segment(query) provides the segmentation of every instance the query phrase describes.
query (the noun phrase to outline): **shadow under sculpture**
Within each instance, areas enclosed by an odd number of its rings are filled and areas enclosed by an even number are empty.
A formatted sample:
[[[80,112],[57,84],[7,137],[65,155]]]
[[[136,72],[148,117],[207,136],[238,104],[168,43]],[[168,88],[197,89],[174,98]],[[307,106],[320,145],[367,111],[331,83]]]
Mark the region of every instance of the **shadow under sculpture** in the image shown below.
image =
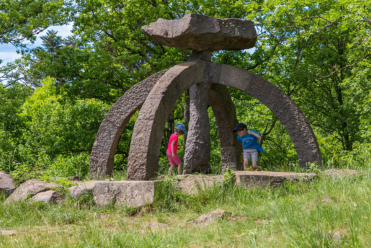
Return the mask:
[[[113,160],[118,141],[129,119],[143,104],[134,127],[128,162],[128,180],[148,180],[153,178],[158,169],[158,164],[161,141],[166,120],[176,101],[186,89],[192,87],[195,114],[194,127],[201,126],[208,130],[209,124],[204,122],[208,122],[207,108],[200,106],[208,101],[212,107],[219,130],[219,135],[221,142],[222,164],[223,172],[227,166],[236,169],[242,168],[242,164],[239,160],[241,152],[240,144],[236,146],[236,136],[231,130],[237,122],[235,111],[226,86],[234,87],[241,90],[258,99],[272,111],[286,128],[293,142],[296,149],[300,165],[304,167],[309,162],[317,162],[321,164],[321,154],[316,139],[308,121],[300,110],[288,96],[268,81],[250,72],[232,66],[210,62],[211,51],[223,49],[239,50],[253,47],[256,41],[256,32],[252,21],[237,19],[220,19],[194,14],[189,14],[178,20],[167,20],[161,19],[142,28],[143,32],[161,44],[192,50],[191,62],[177,65],[170,69],[156,74],[136,85],[114,104],[102,123],[95,141],[90,162],[91,177],[97,177],[101,178],[112,173]],[[198,160],[194,153],[204,149],[199,145],[192,146],[194,152],[188,153],[196,159],[187,165],[202,164],[202,158]],[[202,153],[205,158],[210,157],[210,147]],[[191,126],[190,133],[197,135],[196,129]],[[208,134],[200,139],[210,142]],[[195,141],[191,140],[187,142],[187,147]],[[209,168],[207,160],[204,168]],[[196,112],[201,110],[202,114]]]

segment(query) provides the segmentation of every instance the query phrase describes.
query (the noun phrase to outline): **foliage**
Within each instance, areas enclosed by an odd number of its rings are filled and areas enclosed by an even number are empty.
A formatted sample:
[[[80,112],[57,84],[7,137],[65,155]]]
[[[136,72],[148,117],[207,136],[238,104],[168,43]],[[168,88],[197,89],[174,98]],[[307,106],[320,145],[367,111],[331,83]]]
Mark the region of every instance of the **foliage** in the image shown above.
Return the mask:
[[[141,33],[140,28],[159,18],[173,19],[180,18],[188,13],[199,13],[221,18],[244,18],[253,20],[258,33],[258,40],[254,49],[239,51],[220,51],[213,54],[212,61],[233,65],[255,73],[271,81],[292,98],[308,118],[318,139],[325,165],[340,167],[351,157],[356,159],[365,144],[371,143],[369,130],[370,122],[370,22],[371,4],[362,0],[300,1],[211,1],[145,0],[123,1],[79,0],[74,2],[73,14],[70,2],[34,2],[29,7],[20,2],[13,12],[7,11],[16,3],[4,2],[2,14],[9,28],[2,31],[0,37],[8,37],[6,42],[20,43],[49,25],[74,21],[73,36],[63,38],[51,30],[42,37],[43,43],[41,47],[22,50],[22,58],[1,68],[2,79],[11,85],[20,82],[37,88],[43,86],[43,80],[48,77],[54,78],[55,94],[50,104],[44,104],[45,111],[30,110],[28,115],[24,113],[15,115],[19,122],[13,141],[2,132],[0,145],[7,148],[1,166],[10,171],[21,164],[27,164],[28,168],[44,168],[39,162],[47,155],[51,161],[58,156],[68,157],[90,149],[102,115],[98,113],[103,105],[107,108],[135,84],[149,75],[189,59],[190,52],[159,45]],[[235,89],[230,89],[239,121],[247,123],[249,127],[262,133],[265,152],[259,157],[259,164],[266,170],[298,170],[296,151],[284,127],[268,108],[255,99]],[[129,123],[119,142],[115,163],[115,170],[125,171],[130,143],[135,117]],[[213,172],[221,173],[220,148],[215,120],[210,109],[210,116],[212,144],[211,161]],[[183,122],[184,102],[183,97],[176,105],[165,127],[162,156],[174,122]],[[80,110],[86,108],[93,112],[97,122],[89,123],[85,114],[75,119]],[[165,157],[160,159],[160,174],[167,169],[167,161]],[[34,21],[46,16],[50,17],[41,22]],[[9,22],[15,23],[18,28],[10,27]],[[35,132],[41,133],[39,138],[35,138]],[[52,115],[46,114],[53,107]],[[39,6],[38,12],[32,12]]]
[[[19,45],[26,40],[34,41],[36,37],[35,36],[47,28],[48,26],[62,24],[66,23],[69,19],[69,15],[68,13],[71,7],[71,3],[67,1],[57,0],[36,0],[26,1],[22,0],[18,1],[4,0],[0,0],[0,43],[11,43],[15,45]]]

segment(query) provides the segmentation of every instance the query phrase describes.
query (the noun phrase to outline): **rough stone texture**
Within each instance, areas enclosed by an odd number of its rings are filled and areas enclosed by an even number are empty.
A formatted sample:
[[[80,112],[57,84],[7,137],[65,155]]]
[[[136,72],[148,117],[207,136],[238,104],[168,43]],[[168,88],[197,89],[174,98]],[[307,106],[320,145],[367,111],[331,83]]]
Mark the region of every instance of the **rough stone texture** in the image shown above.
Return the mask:
[[[102,122],[97,134],[91,153],[89,167],[90,165],[90,177],[93,179],[104,178],[108,175],[111,175],[113,171],[114,156],[116,151],[117,145],[125,127],[134,113],[139,109],[147,97],[152,88],[159,78],[164,75],[167,70],[165,70],[157,73],[140,82],[127,91],[125,93],[111,108]]]
[[[236,186],[245,186],[249,188],[258,186],[264,188],[268,186],[277,186],[281,185],[283,181],[287,180],[296,181],[301,180],[305,180],[309,181],[318,175],[311,173],[303,173],[281,172],[276,172],[254,171],[235,171],[236,177]]]
[[[138,207],[153,203],[154,199],[154,181],[109,181],[105,182],[97,182],[93,188],[94,203],[98,205],[104,207],[109,204],[118,205],[125,205],[129,207]]]
[[[41,192],[37,194],[30,199],[30,202],[34,203],[37,202],[43,202],[47,203],[52,204],[62,203],[64,201],[65,197],[65,196],[55,191],[49,190],[50,191]]]
[[[142,26],[142,32],[155,40],[159,43],[166,46],[179,48],[183,50],[209,51],[226,50],[240,50],[254,47],[257,39],[257,35],[253,21],[249,20],[232,18],[221,19],[192,13],[185,15],[182,19],[168,20],[160,18],[148,26]]]
[[[63,187],[62,186],[55,183],[49,183],[45,182],[35,179],[31,179],[22,184],[10,195],[4,203],[8,203],[16,201],[22,201],[26,200],[28,196],[33,196],[41,192],[42,192],[53,189],[63,189]]]
[[[208,91],[211,84],[204,82],[191,86],[189,90],[190,94],[190,121],[188,127],[188,133],[184,159],[184,163],[183,174],[189,174],[195,172],[211,173],[211,168],[209,163],[210,159],[210,150],[211,146],[210,137],[210,128],[208,112],[208,106],[209,100]]]
[[[83,195],[88,194],[91,192],[96,183],[101,182],[105,182],[103,181],[88,181],[86,182],[80,183],[79,182],[77,186],[73,186],[69,188],[69,190],[71,197],[76,198],[77,198]]]
[[[233,170],[243,170],[243,162],[241,161],[242,147],[241,143],[237,143],[237,134],[233,132],[233,128],[237,125],[238,121],[237,120],[235,108],[231,98],[227,87],[223,85],[217,84],[212,84],[209,90],[209,102],[212,108],[216,121],[218,127],[218,131],[220,142],[221,151],[222,169],[222,173],[225,173],[228,167]]]
[[[254,97],[267,106],[275,115],[285,127],[293,142],[298,156],[300,167],[306,167],[309,162],[316,162],[320,165],[322,165],[322,159],[320,150],[316,138],[308,121],[304,115],[294,102],[283,92],[277,87],[268,81],[248,71],[227,65],[214,63],[207,63],[205,80],[213,83],[217,83],[239,89]]]
[[[201,216],[195,220],[193,221],[187,222],[190,224],[195,224],[208,225],[212,223],[217,220],[223,220],[228,218],[231,217],[232,213],[230,212],[225,211],[221,209],[217,209],[217,210]]]
[[[162,137],[166,120],[176,101],[184,91],[194,84],[204,81],[204,73],[205,61],[199,61],[197,62],[189,62],[175,66],[167,71],[158,81],[149,94],[140,111],[134,127],[130,149],[130,154],[128,160],[128,180],[148,180],[153,178],[158,168],[158,162]]]
[[[218,185],[222,184],[224,180],[223,176],[219,175],[218,176],[198,175],[190,175],[183,178],[185,179],[180,179],[178,182],[178,186],[182,192],[186,193],[187,194],[196,194],[201,190],[205,190],[205,189],[214,187],[214,185]]]
[[[2,172],[0,172],[0,194],[4,193],[8,195],[11,195],[14,191],[16,188],[14,184],[14,181],[11,176],[6,173]]]

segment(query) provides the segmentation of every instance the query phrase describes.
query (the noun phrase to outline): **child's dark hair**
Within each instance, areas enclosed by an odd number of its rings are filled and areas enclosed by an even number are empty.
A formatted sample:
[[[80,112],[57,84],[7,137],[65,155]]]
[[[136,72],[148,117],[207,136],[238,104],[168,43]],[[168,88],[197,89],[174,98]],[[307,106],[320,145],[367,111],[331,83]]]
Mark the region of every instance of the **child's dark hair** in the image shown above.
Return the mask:
[[[176,133],[182,135],[186,134],[183,132],[185,131],[183,131],[179,129],[175,129]]]

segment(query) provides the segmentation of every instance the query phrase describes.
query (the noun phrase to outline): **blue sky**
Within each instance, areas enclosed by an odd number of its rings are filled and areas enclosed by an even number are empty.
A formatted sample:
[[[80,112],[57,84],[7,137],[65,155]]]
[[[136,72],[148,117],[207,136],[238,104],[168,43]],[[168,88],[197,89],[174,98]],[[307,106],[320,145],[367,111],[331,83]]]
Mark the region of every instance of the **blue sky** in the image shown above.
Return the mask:
[[[0,66],[4,66],[7,62],[15,61],[14,60],[21,57],[21,55],[16,53],[17,49],[13,45],[7,44],[0,44],[0,59],[4,61],[0,64]],[[53,30],[58,31],[58,35],[65,37],[72,34],[70,31],[71,31],[73,24],[72,22],[71,24],[62,26],[53,26],[42,32],[42,33],[38,35],[37,39],[34,44],[29,43],[31,42],[26,43],[29,48],[31,48],[36,47],[41,45],[42,41],[39,36],[42,36],[46,34],[47,30]]]

